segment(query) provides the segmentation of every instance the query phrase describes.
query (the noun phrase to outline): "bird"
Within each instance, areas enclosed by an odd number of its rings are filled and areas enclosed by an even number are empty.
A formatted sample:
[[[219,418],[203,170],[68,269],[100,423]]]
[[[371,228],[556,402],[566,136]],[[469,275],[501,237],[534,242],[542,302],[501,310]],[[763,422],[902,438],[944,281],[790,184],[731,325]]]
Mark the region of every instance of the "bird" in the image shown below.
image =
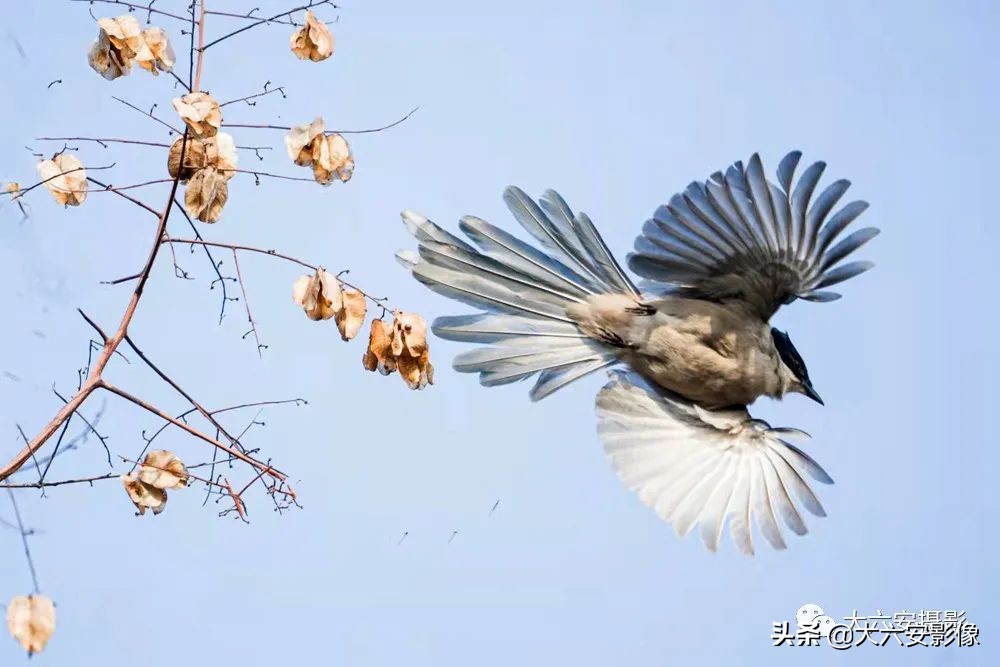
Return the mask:
[[[478,373],[481,385],[492,387],[538,376],[529,396],[535,402],[591,373],[607,368],[609,378],[596,397],[598,434],[617,476],[682,537],[698,526],[706,548],[716,552],[727,524],[736,549],[753,556],[755,532],[777,550],[788,548],[780,522],[798,536],[807,533],[802,508],[819,517],[827,516],[811,482],[833,484],[830,474],[792,441],[810,437],[800,429],[775,427],[751,415],[747,407],[763,396],[779,399],[797,393],[824,404],[791,337],[769,324],[777,310],[797,300],[828,303],[841,297],[828,289],[873,268],[870,261],[842,261],[880,233],[873,226],[842,234],[869,206],[856,200],[835,209],[850,185],[849,180],[837,180],[816,192],[827,164],[818,160],[794,177],[803,153],[793,150],[780,161],[775,180],[767,179],[759,153],[689,185],[658,208],[644,224],[626,264],[641,280],[638,284],[625,272],[585,212],[575,213],[558,193],[548,189],[537,202],[513,185],[504,191],[505,204],[535,245],[477,217],[463,216],[458,224],[467,241],[413,211],[403,211],[402,218],[419,249],[397,252],[398,261],[431,290],[482,311],[435,318],[431,329],[438,338],[481,345],[456,356],[452,366],[459,372]]]

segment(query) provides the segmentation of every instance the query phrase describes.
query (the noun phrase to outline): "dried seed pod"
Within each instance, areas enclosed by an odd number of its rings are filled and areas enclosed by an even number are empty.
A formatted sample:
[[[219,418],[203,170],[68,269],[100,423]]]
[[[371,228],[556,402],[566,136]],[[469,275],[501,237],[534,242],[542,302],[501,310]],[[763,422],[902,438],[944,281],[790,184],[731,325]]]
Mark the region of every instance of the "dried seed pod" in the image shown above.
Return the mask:
[[[169,149],[168,158],[168,172],[171,177],[177,178],[179,171],[181,182],[186,182],[199,170],[207,166],[205,141],[194,137],[188,137],[185,143],[184,137],[178,137]],[[182,149],[184,162],[183,169],[180,165]]]
[[[367,310],[366,297],[360,291],[353,289],[347,289],[342,291],[342,307],[336,314],[336,323],[344,341],[352,340],[358,333],[364,322]]]
[[[131,60],[122,61],[119,55],[113,52],[111,43],[106,33],[102,30],[99,35],[98,39],[93,42],[88,52],[88,62],[92,68],[107,80],[113,80],[130,72],[131,66]]]
[[[189,215],[203,222],[214,223],[218,221],[228,198],[228,189],[225,177],[214,167],[206,167],[197,171],[187,184],[185,191],[185,209]]]
[[[333,134],[325,137],[316,137],[312,144],[312,163],[315,180],[322,185],[329,185],[335,178],[345,182],[349,181],[353,174],[354,166],[354,161],[347,142],[340,134]]]
[[[362,360],[365,369],[371,371],[377,370],[383,375],[388,375],[396,370],[396,363],[391,350],[391,331],[380,318],[372,320],[368,346]]]
[[[175,454],[167,450],[151,450],[145,457],[139,469],[138,479],[144,483],[159,489],[167,489],[186,486],[189,478],[187,470],[181,459]]]
[[[200,138],[215,136],[222,124],[222,116],[220,107],[217,101],[206,93],[196,91],[172,100],[173,105],[178,114],[195,136]]]
[[[52,600],[44,595],[15,596],[7,606],[7,624],[9,632],[30,655],[41,652],[45,647],[54,632],[56,620],[55,606]]]
[[[290,159],[298,166],[311,166],[313,159],[313,142],[318,138],[322,140],[324,129],[324,120],[318,116],[312,123],[293,126],[285,136],[286,149]]]
[[[139,57],[152,59],[152,54],[143,37],[143,32],[137,19],[129,13],[115,18],[104,18],[97,20],[100,31],[98,38],[92,45],[88,55],[88,60],[92,68],[105,78],[111,80],[130,73],[132,63]]]
[[[343,306],[341,286],[337,279],[322,268],[318,268],[313,276],[303,275],[296,281],[293,287],[293,301],[303,309],[309,319],[316,321],[331,319]]]
[[[427,348],[426,335],[427,327],[426,322],[419,314],[394,310],[393,335],[393,354],[399,356],[405,353],[413,357],[419,357]]]
[[[290,47],[292,51],[298,58],[303,60],[308,59],[314,62],[318,62],[327,59],[333,54],[335,43],[334,37],[328,27],[316,18],[311,11],[306,11],[306,23],[292,34],[290,40]]]
[[[397,310],[394,314],[391,348],[398,370],[409,388],[414,389],[422,389],[429,384],[433,384],[433,367],[429,358],[429,349],[426,339],[426,323],[422,317],[414,313],[408,313]]]
[[[152,509],[154,515],[161,513],[165,508],[167,500],[167,495],[165,490],[146,483],[140,480],[137,474],[133,473],[120,476],[124,487],[128,495],[138,510],[138,515],[144,515],[147,508]]]
[[[144,30],[141,36],[147,48],[138,53],[136,57],[136,64],[157,76],[160,71],[171,71],[175,62],[175,55],[166,32],[162,29],[157,27],[151,27]]]
[[[38,163],[37,170],[46,188],[57,202],[65,206],[77,206],[83,203],[87,196],[87,180],[86,171],[78,158],[66,151],[57,155],[51,160],[45,160]]]
[[[215,136],[205,140],[207,157],[209,166],[214,166],[227,181],[235,175],[238,164],[238,157],[234,140],[230,134],[223,132],[218,132]]]
[[[200,170],[206,167],[214,167],[226,181],[230,180],[236,172],[238,164],[238,157],[232,136],[224,132],[219,132],[215,136],[204,138],[188,137],[184,149],[184,168],[180,169],[181,150],[185,143],[184,137],[177,138],[170,148],[168,155],[168,172],[171,177],[177,177],[180,170],[180,182],[186,182]]]

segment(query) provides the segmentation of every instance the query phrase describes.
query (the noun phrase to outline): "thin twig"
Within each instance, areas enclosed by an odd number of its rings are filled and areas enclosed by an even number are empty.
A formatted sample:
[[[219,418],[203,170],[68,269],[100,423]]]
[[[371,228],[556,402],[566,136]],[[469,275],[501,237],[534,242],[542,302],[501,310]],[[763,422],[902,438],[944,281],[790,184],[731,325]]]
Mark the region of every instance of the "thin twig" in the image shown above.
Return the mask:
[[[307,4],[275,15],[269,18],[260,20],[252,24],[243,27],[222,36],[203,46],[199,46],[199,52],[203,52],[207,49],[219,43],[253,28],[290,15],[298,11],[329,4],[335,9],[339,8],[329,0],[317,0],[312,1]]]
[[[80,171],[95,171],[111,169],[116,166],[116,162],[109,165],[94,167],[79,167],[65,171],[31,185],[18,191],[18,198],[23,197],[23,195],[40,186],[59,177],[72,173]]]
[[[97,476],[46,482],[6,483],[0,484],[0,488],[15,489],[46,488],[85,483],[91,483],[111,479],[117,479],[121,476],[117,473],[112,472]]]
[[[226,490],[233,501],[237,512],[239,516],[245,523],[249,523],[247,516],[245,507],[242,499],[239,495],[235,493],[228,479],[223,476],[223,483],[222,485]]]
[[[148,358],[137,346],[131,338],[126,335],[125,341],[142,361],[158,376],[168,384],[187,401],[206,419],[216,428],[220,430],[226,437],[228,441],[237,447],[242,451],[245,451],[238,439],[234,437],[215,419],[213,415]]]
[[[253,175],[257,180],[258,185],[259,183],[259,177],[265,177],[286,180],[312,183],[316,182],[314,178],[296,177],[251,170],[239,169],[221,169],[218,171],[223,171]]]
[[[256,21],[260,21],[262,17],[253,16],[252,13],[260,8],[256,8],[249,13],[245,14],[239,14],[227,12],[212,10],[207,11],[206,14],[226,17],[243,19]],[[292,20],[272,19],[268,22],[277,24],[294,26],[298,25]]]
[[[159,220],[153,243],[151,247],[144,267],[116,332],[105,344],[100,356],[80,389],[24,449],[20,452],[0,470],[0,481],[4,481],[41,447],[77,410],[101,384],[103,371],[125,336],[129,325],[134,316],[161,245],[174,198],[179,184],[179,178],[176,178]],[[181,162],[183,162],[186,141],[181,148]],[[187,130],[183,136],[187,136]]]
[[[150,6],[132,3],[119,0],[69,0],[72,2],[85,2],[89,4],[96,2],[101,2],[111,4],[120,5],[135,9],[140,9],[151,13],[165,16],[184,21],[188,20],[187,18],[164,11],[152,8],[150,2]]]
[[[147,204],[128,195],[121,193],[119,189],[115,189],[110,184],[106,184],[89,176],[87,180],[103,188],[120,196],[159,218],[161,213],[157,211]],[[135,278],[138,278],[140,274],[136,274]]]
[[[273,256],[297,264],[315,271],[318,267],[304,261],[275,251],[249,246],[209,241],[201,239],[184,239],[173,238],[162,241],[165,243],[176,243],[192,245],[199,245],[209,247],[214,247],[251,252]]]
[[[75,414],[82,420],[94,435],[98,438],[106,452],[109,468],[112,464],[111,459],[111,454],[107,444],[107,437],[100,434],[92,423],[78,410]],[[64,404],[68,403],[68,400],[58,392],[53,385],[52,391]]]
[[[239,98],[220,103],[219,107],[224,107],[231,104],[243,101],[247,101],[272,94],[279,91],[283,97],[286,97],[283,87],[279,86],[277,87],[271,88],[262,92]]]
[[[252,315],[251,308],[245,286],[245,282],[241,272],[237,252],[234,248],[232,253],[238,281],[240,287],[245,308],[251,329],[243,336],[244,338],[251,333],[254,337],[259,357],[262,358],[262,350],[267,347],[261,343],[256,323]]]
[[[224,317],[226,305],[232,299],[228,296],[226,282],[230,280],[234,281],[237,279],[223,276],[220,269],[221,261],[216,261],[210,250],[207,246],[203,246],[204,252],[216,274],[217,278],[212,281],[210,289],[214,289],[216,283],[220,284],[222,292],[221,304],[219,314],[219,324],[221,325]],[[181,212],[195,236],[199,241],[203,238],[194,222],[182,204],[176,199],[174,199],[173,205]]]
[[[108,138],[74,137],[36,137],[35,141],[61,141],[65,142],[76,141],[82,141],[95,142],[103,145],[110,143],[130,144],[160,147],[169,147],[170,144],[147,141],[126,139]]]
[[[113,192],[117,192],[145,187],[152,185],[166,183],[172,183],[174,179],[172,178],[167,178],[163,179],[157,179],[145,182],[123,186],[118,186],[108,185],[99,189],[89,189],[85,192],[92,193]]]
[[[31,554],[28,539],[29,533],[25,530],[17,502],[14,494],[12,490],[8,488],[8,492],[15,515],[19,531],[21,535],[24,552],[29,568],[32,580],[34,593],[38,594],[40,590],[36,571]]]
[[[312,270],[316,271],[319,267],[294,257],[280,253],[272,250],[243,245],[207,241],[200,239],[183,239],[172,238],[163,240],[164,243],[176,243],[224,248],[232,250],[244,251],[267,255],[291,262]],[[388,297],[374,297],[355,285],[342,279],[340,276],[349,272],[345,270],[337,274],[338,281],[343,285],[357,291],[374,303],[383,307],[388,307]]]
[[[153,115],[151,111],[146,111],[123,99],[112,95],[113,99],[152,119],[171,130],[173,132],[179,135],[183,133],[179,130],[165,121]]]
[[[172,417],[168,414],[134,395],[106,382],[101,380],[98,386],[125,399],[171,423],[192,435],[224,451],[233,457],[249,464],[257,470],[264,469],[265,473],[275,479],[282,482],[286,481],[286,476],[279,471],[237,450],[230,447],[183,422]]]
[[[416,106],[403,116],[395,121],[381,127],[357,130],[327,130],[323,133],[327,135],[336,134],[362,134],[380,132],[394,127],[402,123],[411,117],[420,107]],[[289,131],[292,127],[266,124],[246,124],[230,123],[224,122],[223,127],[229,127],[259,129],[269,129]]]

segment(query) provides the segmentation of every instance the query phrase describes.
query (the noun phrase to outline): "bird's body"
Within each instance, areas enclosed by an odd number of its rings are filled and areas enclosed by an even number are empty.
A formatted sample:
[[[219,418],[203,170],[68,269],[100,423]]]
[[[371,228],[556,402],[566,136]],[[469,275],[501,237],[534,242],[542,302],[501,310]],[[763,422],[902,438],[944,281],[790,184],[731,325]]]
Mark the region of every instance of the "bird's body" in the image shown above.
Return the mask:
[[[764,395],[779,398],[788,390],[788,382],[781,372],[781,361],[772,339],[770,327],[736,303],[722,304],[709,301],[670,296],[646,302],[624,294],[592,296],[587,304],[573,304],[567,308],[567,313],[585,333],[618,349],[618,359],[650,382],[709,409],[747,405]]]
[[[530,397],[536,401],[595,371],[621,365],[597,397],[598,431],[618,476],[681,535],[700,523],[705,544],[714,551],[727,521],[738,548],[752,554],[752,524],[774,548],[785,548],[777,518],[798,535],[807,532],[795,500],[815,515],[826,515],[806,479],[833,483],[824,470],[785,438],[802,432],[772,427],[750,416],[746,407],[762,396],[779,398],[798,392],[820,402],[803,361],[787,335],[768,324],[780,306],[801,299],[823,303],[840,297],[824,289],[868,270],[870,262],[840,262],[879,233],[871,227],[838,237],[868,206],[856,201],[832,211],[850,183],[838,180],[813,196],[826,164],[813,163],[792,186],[800,154],[793,151],[780,162],[776,183],[766,180],[758,155],[677,193],[645,223],[628,266],[651,283],[642,292],[624,272],[585,213],[574,213],[558,194],[549,190],[537,203],[517,188],[508,188],[503,198],[520,225],[542,245],[540,249],[477,217],[462,217],[459,227],[475,246],[416,214],[404,211],[404,223],[419,242],[419,253],[400,253],[399,258],[418,280],[439,293],[484,310],[475,314],[436,318],[432,330],[441,338],[487,345],[457,355],[453,365],[457,371],[478,373],[483,386],[506,384],[538,376]]]

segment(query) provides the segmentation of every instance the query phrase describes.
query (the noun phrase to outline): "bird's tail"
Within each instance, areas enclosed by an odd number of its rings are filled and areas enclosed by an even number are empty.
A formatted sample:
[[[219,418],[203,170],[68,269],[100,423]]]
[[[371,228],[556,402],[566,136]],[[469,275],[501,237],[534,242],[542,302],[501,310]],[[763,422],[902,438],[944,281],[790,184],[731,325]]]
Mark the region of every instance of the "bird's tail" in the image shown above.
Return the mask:
[[[571,382],[617,361],[616,350],[583,333],[565,310],[573,304],[587,304],[589,297],[604,294],[627,294],[638,297],[638,290],[611,254],[589,217],[582,213],[574,214],[559,194],[549,189],[537,203],[516,187],[506,188],[504,201],[522,227],[542,245],[541,250],[480,219],[469,216],[461,218],[460,228],[475,246],[447,232],[424,217],[407,210],[401,215],[406,226],[419,242],[418,252],[407,251],[396,255],[415,277],[434,291],[486,311],[481,313],[436,318],[432,332],[444,339],[490,344],[459,355],[453,362],[459,372],[478,372],[483,386],[506,384],[540,374],[529,396],[537,401]]]

